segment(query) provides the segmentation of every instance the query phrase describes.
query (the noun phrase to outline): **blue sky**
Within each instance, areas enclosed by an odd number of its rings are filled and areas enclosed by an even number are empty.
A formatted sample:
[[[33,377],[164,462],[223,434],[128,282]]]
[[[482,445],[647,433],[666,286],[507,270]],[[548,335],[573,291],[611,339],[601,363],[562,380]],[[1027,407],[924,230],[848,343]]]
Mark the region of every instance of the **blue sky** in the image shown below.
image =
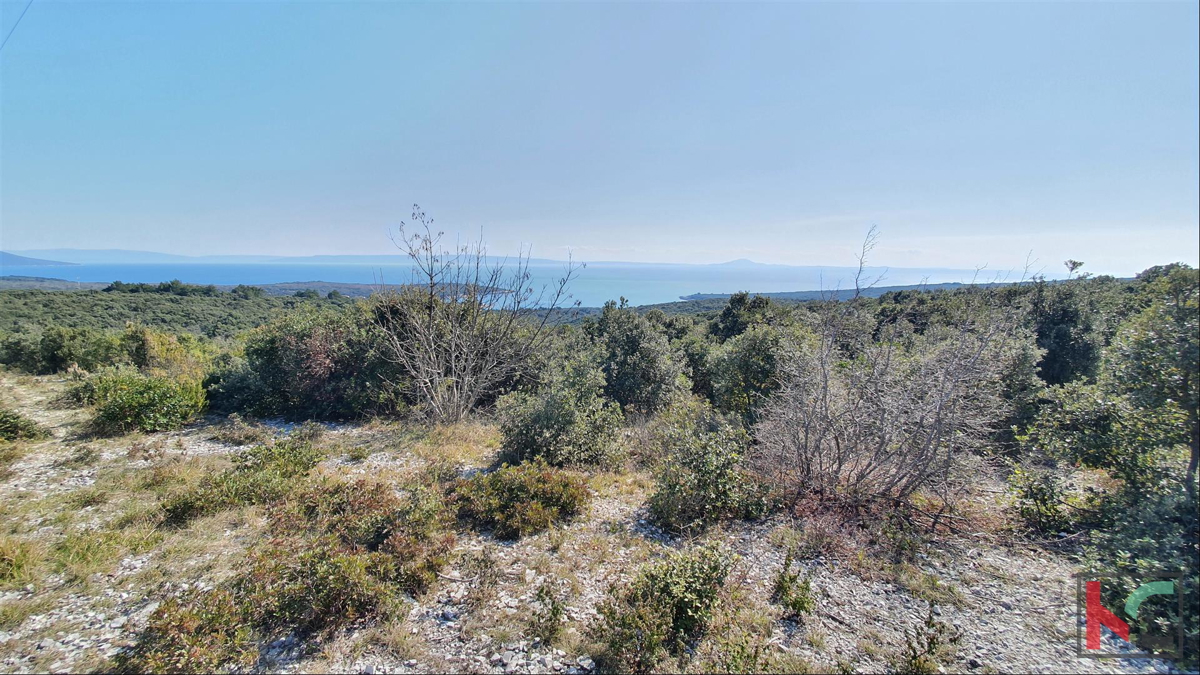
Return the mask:
[[[1197,3],[678,4],[446,4],[263,2],[64,3],[36,0],[0,55],[0,246],[7,250],[60,247],[145,249],[174,253],[340,254],[389,252],[386,231],[420,202],[448,232],[482,232],[498,253],[532,243],[535,256],[609,260],[714,262],[738,258],[789,264],[846,264],[870,224],[882,231],[876,262],[893,266],[1010,268],[1032,255],[1055,268],[1065,256],[1084,260],[1093,272],[1130,273],[1163,261],[1198,262],[1200,162]],[[6,34],[25,3],[3,0],[0,27]]]

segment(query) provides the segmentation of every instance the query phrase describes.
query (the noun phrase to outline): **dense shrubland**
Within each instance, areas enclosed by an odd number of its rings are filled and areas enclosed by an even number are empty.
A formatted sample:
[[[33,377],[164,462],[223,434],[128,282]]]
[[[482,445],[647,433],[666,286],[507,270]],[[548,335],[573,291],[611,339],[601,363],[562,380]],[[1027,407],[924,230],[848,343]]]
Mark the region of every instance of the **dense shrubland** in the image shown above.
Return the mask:
[[[310,305],[335,311],[346,302],[271,296],[246,291],[222,293],[216,296],[151,293],[106,293],[102,291],[76,291],[0,290],[0,332],[37,335],[42,329],[61,327],[70,329],[119,330],[131,321],[159,330],[181,333],[186,332],[213,338],[229,338],[262,324],[281,312]]]
[[[0,362],[30,373],[71,372],[78,401],[95,406],[98,430],[172,429],[201,410],[310,420],[417,415],[452,421],[473,410],[499,413],[506,452],[517,461],[541,456],[554,465],[597,466],[621,457],[621,426],[644,423],[694,397],[747,436],[736,453],[740,470],[751,468],[791,501],[802,496],[903,499],[918,489],[947,489],[954,477],[955,459],[967,453],[1005,452],[1019,463],[1069,462],[1107,470],[1133,488],[1156,481],[1180,446],[1196,446],[1195,347],[1195,271],[1180,266],[1155,268],[1130,281],[1101,278],[929,293],[911,291],[785,306],[738,293],[713,317],[641,313],[615,302],[577,326],[549,328],[528,290],[519,298],[500,290],[525,284],[522,270],[476,269],[468,264],[480,251],[468,249],[440,255],[436,236],[427,233],[410,240],[409,251],[429,268],[428,286],[340,306],[301,306],[230,339],[216,341],[187,332],[170,333],[131,323],[122,330],[52,325],[5,333],[0,339]],[[107,295],[156,296],[166,300],[210,297],[201,290],[185,293],[168,286],[116,288]]]
[[[164,287],[120,288],[103,295],[163,303],[228,303],[232,330],[201,328],[209,319],[183,319],[168,333],[154,317],[122,327],[110,316],[16,329],[0,335],[0,362],[29,373],[61,373],[73,380],[73,401],[90,407],[99,434],[178,428],[205,409],[223,414],[327,420],[396,417],[452,423],[477,414],[498,421],[504,464],[465,479],[449,471],[401,489],[373,483],[338,483],[312,470],[325,454],[319,439],[281,438],[236,418],[218,432],[245,446],[226,467],[163,499],[159,526],[177,528],[203,516],[252,505],[266,509],[278,536],[253,550],[245,571],[230,584],[160,606],[129,667],[164,671],[242,662],[249,641],[284,630],[318,633],[389,614],[399,593],[419,593],[433,583],[453,544],[454,527],[474,527],[500,538],[520,538],[568,522],[588,509],[587,473],[635,465],[655,478],[646,504],[652,521],[670,535],[695,536],[724,521],[831,509],[891,515],[879,538],[889,539],[896,569],[904,569],[917,517],[949,515],[972,487],[971,467],[982,460],[1010,468],[1015,529],[1039,539],[1081,532],[1088,568],[1117,578],[1110,604],[1152,568],[1180,571],[1194,619],[1197,570],[1196,510],[1198,322],[1198,271],[1179,265],[1148,269],[1135,279],[1089,278],[932,292],[906,291],[785,305],[738,293],[717,313],[687,315],[646,312],[613,301],[576,325],[550,325],[571,274],[539,301],[523,267],[481,266],[482,248],[441,251],[437,234],[426,228],[403,241],[425,281],[399,292],[354,302],[292,301]],[[642,671],[688,654],[704,631],[733,558],[718,549],[697,547],[649,564],[604,603],[594,637],[612,669]],[[812,608],[811,587],[789,564],[777,582],[776,599],[793,616]],[[36,425],[0,410],[0,429],[18,442],[38,437]],[[1081,468],[1106,479],[1084,493],[1071,486]],[[219,615],[247,628],[193,629]],[[905,667],[929,666],[915,647]]]

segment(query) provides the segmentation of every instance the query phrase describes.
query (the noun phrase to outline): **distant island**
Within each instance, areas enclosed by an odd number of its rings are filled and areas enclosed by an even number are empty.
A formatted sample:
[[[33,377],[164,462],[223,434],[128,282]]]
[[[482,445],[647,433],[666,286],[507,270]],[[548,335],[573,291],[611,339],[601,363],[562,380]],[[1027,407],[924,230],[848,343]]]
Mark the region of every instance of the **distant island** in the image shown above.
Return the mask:
[[[917,290],[926,291],[952,290],[968,286],[981,288],[1006,285],[1012,282],[995,282],[971,284],[956,282],[943,283],[869,287],[861,290],[860,295],[875,298],[890,292]],[[852,288],[781,292],[751,293],[781,301],[802,301],[849,297],[853,292]],[[726,300],[733,294],[696,293],[679,297],[682,301]]]
[[[318,281],[298,281],[269,284],[250,284],[244,285],[262,289],[266,295],[279,296],[293,296],[299,291],[312,291],[324,295],[335,291],[343,295],[353,297],[366,297],[382,289],[399,289],[401,285],[391,284],[364,284]],[[68,291],[84,290],[101,291],[113,285],[109,282],[79,282],[54,278],[14,275],[0,276],[0,290],[23,290]],[[238,285],[218,284],[213,286],[216,290],[224,292],[232,291]]]
[[[66,262],[28,257],[2,251],[0,251],[0,265],[11,266],[75,266],[77,263]]]

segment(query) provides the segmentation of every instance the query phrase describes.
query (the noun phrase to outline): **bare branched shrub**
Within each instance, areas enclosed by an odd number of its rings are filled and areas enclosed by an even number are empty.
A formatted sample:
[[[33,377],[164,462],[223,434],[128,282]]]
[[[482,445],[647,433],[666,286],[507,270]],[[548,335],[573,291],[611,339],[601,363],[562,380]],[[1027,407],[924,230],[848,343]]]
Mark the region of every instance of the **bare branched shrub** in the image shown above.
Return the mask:
[[[460,420],[481,401],[495,395],[520,375],[522,368],[547,339],[547,318],[570,300],[566,290],[579,267],[569,262],[557,284],[536,289],[532,286],[527,252],[512,259],[489,257],[482,239],[450,249],[442,243],[443,233],[432,230],[433,220],[414,204],[412,232],[404,223],[392,241],[411,258],[413,280],[400,291],[386,292],[376,306],[376,319],[384,332],[387,357],[405,369],[410,379],[402,384],[424,413],[436,421],[451,422]]]
[[[783,386],[767,405],[757,430],[756,468],[794,500],[802,496],[902,499],[921,487],[946,487],[958,456],[988,440],[1004,412],[999,379],[1012,350],[1008,348],[1016,317],[989,301],[986,292],[957,294],[946,320],[919,333],[903,318],[886,323],[874,336],[862,327],[873,323],[868,304],[860,300],[866,258],[876,239],[873,230],[863,248],[853,297],[840,303],[831,298],[815,312],[815,337],[793,345],[782,366]]]

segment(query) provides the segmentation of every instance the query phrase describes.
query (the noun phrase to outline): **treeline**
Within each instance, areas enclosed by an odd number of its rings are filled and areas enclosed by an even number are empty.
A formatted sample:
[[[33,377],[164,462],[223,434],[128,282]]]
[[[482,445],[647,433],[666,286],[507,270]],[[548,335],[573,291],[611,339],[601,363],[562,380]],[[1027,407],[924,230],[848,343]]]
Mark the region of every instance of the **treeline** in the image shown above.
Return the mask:
[[[262,287],[240,284],[225,291],[212,284],[204,285],[186,284],[177,279],[156,284],[142,283],[129,283],[114,281],[101,291],[108,293],[150,293],[189,297],[216,297],[226,292],[234,297],[242,299],[253,299],[266,297],[267,293]],[[323,297],[333,300],[344,298],[344,294],[335,289],[322,296],[320,292],[312,288],[303,288],[291,293],[292,297],[311,299]]]
[[[258,287],[240,286],[229,292],[207,295],[142,292],[0,290],[0,331],[34,335],[47,328],[58,327],[80,330],[119,331],[131,322],[170,332],[191,333],[212,338],[230,338],[242,332],[267,323],[280,312],[311,305],[336,310],[349,303],[349,299],[339,293],[332,293],[324,297],[314,294],[287,297],[264,295]]]
[[[152,293],[167,294],[187,297],[192,296],[204,296],[211,297],[222,293],[215,285],[202,285],[186,284],[177,279],[167,282],[162,282],[157,284],[139,283],[127,283],[117,280],[102,290],[103,292],[116,293]],[[239,286],[238,289],[250,289],[255,287]],[[258,296],[264,295],[260,289],[256,289]]]

